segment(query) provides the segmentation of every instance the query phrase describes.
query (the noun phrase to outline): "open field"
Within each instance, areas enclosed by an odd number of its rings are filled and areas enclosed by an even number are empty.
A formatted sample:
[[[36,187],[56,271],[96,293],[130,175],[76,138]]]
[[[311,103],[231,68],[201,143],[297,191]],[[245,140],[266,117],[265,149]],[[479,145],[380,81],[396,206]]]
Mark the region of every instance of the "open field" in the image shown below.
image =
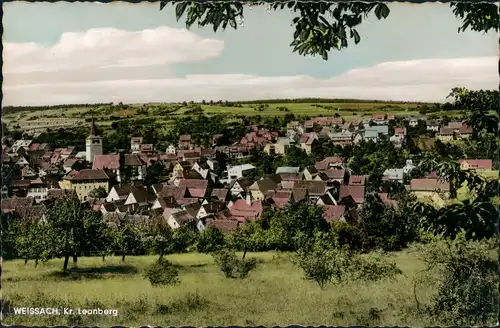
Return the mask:
[[[4,262],[3,295],[14,306],[70,307],[115,309],[119,311],[118,317],[18,316],[4,316],[4,324],[44,325],[89,324],[104,325],[121,324],[129,326],[147,323],[152,325],[173,326],[189,325],[198,326],[221,325],[287,325],[292,324],[315,325],[401,325],[422,326],[426,324],[415,312],[416,307],[413,289],[413,278],[424,267],[414,251],[407,250],[385,256],[394,261],[404,273],[391,280],[367,283],[347,282],[321,290],[316,283],[302,279],[302,272],[292,264],[286,255],[277,256],[272,253],[252,253],[260,262],[245,280],[226,279],[214,264],[210,256],[194,253],[168,256],[169,260],[180,266],[180,285],[154,288],[142,276],[143,269],[157,259],[153,256],[128,257],[124,263],[117,257],[108,257],[103,264],[101,258],[79,258],[79,273],[73,272],[73,278],[56,277],[62,268],[62,260],[52,260],[35,268],[31,262],[25,266],[23,261]],[[418,298],[422,304],[429,300],[432,287],[418,288]],[[86,270],[94,273],[86,275],[81,273]]]
[[[52,128],[76,126],[84,122],[85,118],[94,117],[100,124],[109,125],[113,120],[128,118],[140,119],[145,118],[151,118],[159,122],[167,124],[177,117],[189,115],[189,111],[193,109],[192,105],[184,106],[180,104],[147,104],[143,105],[125,105],[124,107],[114,106],[76,107],[56,109],[51,108],[27,110],[16,112],[6,112],[4,116],[5,121],[12,127],[19,125],[21,129]],[[239,107],[231,107],[218,104],[210,105],[200,105],[203,111],[207,115],[223,114],[233,118],[238,115],[247,116],[259,115],[263,117],[276,116],[283,116],[287,114],[293,114],[297,116],[332,116],[337,114],[347,119],[358,117],[370,116],[375,113],[388,113],[397,115],[414,116],[419,115],[417,108],[418,104],[407,103],[359,102],[305,103],[263,103],[256,104],[243,104]],[[458,115],[458,111],[445,113],[450,116]],[[258,110],[259,106],[264,106],[263,110]],[[166,113],[162,114],[162,109],[167,109]]]

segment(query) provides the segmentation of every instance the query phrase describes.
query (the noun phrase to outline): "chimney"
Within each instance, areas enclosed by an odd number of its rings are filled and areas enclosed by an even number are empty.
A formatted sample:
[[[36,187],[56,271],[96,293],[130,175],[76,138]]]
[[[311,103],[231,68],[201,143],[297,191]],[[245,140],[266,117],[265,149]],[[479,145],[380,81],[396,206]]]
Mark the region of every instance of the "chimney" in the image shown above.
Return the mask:
[[[246,196],[246,201],[247,205],[251,205],[252,201],[251,203],[251,196],[249,192]]]

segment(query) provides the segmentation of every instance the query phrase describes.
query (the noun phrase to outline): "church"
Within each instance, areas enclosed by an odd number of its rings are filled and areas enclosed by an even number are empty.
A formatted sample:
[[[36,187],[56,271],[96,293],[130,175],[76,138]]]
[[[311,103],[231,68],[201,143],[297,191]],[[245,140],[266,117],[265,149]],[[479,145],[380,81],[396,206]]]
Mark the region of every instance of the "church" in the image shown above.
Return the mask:
[[[92,119],[90,134],[87,138],[86,141],[86,161],[92,163],[93,163],[94,159],[96,155],[102,155],[103,153],[103,138],[97,134],[97,130],[96,128],[94,119]]]

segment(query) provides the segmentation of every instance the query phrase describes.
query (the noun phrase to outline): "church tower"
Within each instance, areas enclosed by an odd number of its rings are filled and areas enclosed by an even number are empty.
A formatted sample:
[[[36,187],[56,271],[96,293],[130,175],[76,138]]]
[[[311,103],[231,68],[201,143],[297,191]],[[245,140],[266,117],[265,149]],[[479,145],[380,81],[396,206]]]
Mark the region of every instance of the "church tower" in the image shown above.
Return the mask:
[[[103,150],[102,137],[101,137],[97,135],[97,131],[95,125],[94,119],[92,119],[90,134],[88,138],[87,136],[86,143],[86,160],[91,163],[93,163],[93,162],[95,155],[101,155],[103,154]]]

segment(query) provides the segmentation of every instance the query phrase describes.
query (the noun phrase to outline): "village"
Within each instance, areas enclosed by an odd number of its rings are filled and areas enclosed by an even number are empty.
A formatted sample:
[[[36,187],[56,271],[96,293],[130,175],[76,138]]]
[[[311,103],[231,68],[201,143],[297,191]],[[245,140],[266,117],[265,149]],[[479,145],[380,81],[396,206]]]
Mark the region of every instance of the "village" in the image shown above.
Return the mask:
[[[69,139],[67,148],[50,149],[47,144],[36,143],[32,140],[4,140],[2,148],[3,171],[11,173],[3,178],[1,211],[21,216],[34,213],[41,218],[46,210],[45,202],[65,191],[72,190],[82,202],[88,203],[92,210],[102,212],[103,217],[132,216],[142,221],[161,216],[173,230],[194,221],[200,231],[210,226],[225,232],[235,231],[239,226],[259,218],[266,208],[281,209],[291,202],[305,201],[324,207],[324,218],[327,222],[340,221],[354,217],[362,208],[367,193],[368,175],[354,175],[347,159],[337,155],[316,159],[315,164],[303,167],[282,166],[277,168],[274,173],[263,177],[249,161],[253,147],[270,156],[283,155],[295,147],[309,155],[318,142],[342,147],[364,143],[375,143],[387,140],[397,148],[405,147],[408,143],[407,129],[422,125],[441,142],[448,143],[469,138],[474,130],[461,121],[444,123],[438,119],[429,120],[424,117],[404,117],[405,124],[389,129],[389,124],[396,119],[393,114],[374,114],[367,118],[346,120],[340,117],[318,117],[305,121],[292,121],[281,131],[270,131],[264,126],[252,125],[239,142],[229,145],[216,145],[220,134],[212,136],[213,146],[206,149],[193,143],[191,135],[180,135],[177,144],[170,144],[167,149],[154,149],[153,144],[144,144],[141,137],[130,137],[130,149],[113,154],[103,154],[103,140],[93,119],[90,125],[84,151],[78,152]],[[400,184],[419,199],[444,201],[450,198],[450,182],[442,179],[434,172],[428,172],[421,178],[412,178],[412,172],[419,164],[419,158],[407,158],[404,167],[384,167],[382,180]],[[462,170],[494,171],[491,159],[464,158],[458,161]],[[154,165],[161,165],[168,173],[161,182],[148,185],[145,181],[148,170]],[[391,206],[397,206],[398,201],[390,198],[388,191],[378,190],[379,199]],[[223,168],[217,159],[219,154],[229,159]]]

